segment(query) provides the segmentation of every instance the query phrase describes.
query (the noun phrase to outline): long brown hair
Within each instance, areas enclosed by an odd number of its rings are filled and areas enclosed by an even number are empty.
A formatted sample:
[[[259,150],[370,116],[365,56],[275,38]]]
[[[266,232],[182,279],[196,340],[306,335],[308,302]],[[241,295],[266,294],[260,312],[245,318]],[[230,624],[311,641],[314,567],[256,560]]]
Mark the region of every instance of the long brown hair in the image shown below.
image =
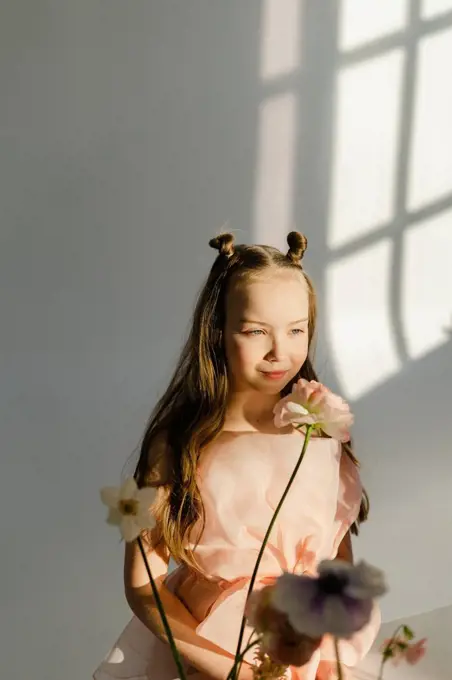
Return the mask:
[[[197,301],[190,333],[168,387],[154,408],[143,437],[135,477],[139,486],[160,485],[160,501],[156,509],[159,537],[169,554],[178,562],[185,562],[196,569],[196,562],[192,551],[186,547],[196,524],[201,531],[204,524],[204,510],[197,482],[198,460],[203,449],[214,440],[221,431],[224,423],[229,392],[228,375],[223,339],[225,319],[225,300],[231,281],[246,281],[270,268],[296,271],[305,277],[309,293],[309,355],[299,372],[285,388],[284,393],[289,393],[294,382],[300,378],[318,380],[312,364],[312,353],[317,314],[315,293],[312,283],[302,268],[301,261],[307,246],[306,238],[297,232],[291,232],[287,238],[289,250],[286,255],[274,247],[258,245],[235,245],[232,234],[224,234],[211,240],[210,245],[219,251]],[[368,498],[364,491],[358,521],[351,527],[354,533],[358,533],[358,524],[368,517]],[[358,465],[350,445],[343,445],[344,452]]]

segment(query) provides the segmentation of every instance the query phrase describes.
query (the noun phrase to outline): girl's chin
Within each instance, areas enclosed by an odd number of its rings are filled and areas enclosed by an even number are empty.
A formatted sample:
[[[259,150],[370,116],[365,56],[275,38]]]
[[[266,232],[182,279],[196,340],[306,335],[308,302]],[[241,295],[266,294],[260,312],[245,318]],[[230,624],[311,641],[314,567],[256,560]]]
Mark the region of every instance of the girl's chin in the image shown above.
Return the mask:
[[[284,379],[278,380],[273,379],[273,380],[264,379],[259,381],[255,388],[259,392],[263,394],[272,395],[280,395],[290,380],[290,378],[286,376]]]

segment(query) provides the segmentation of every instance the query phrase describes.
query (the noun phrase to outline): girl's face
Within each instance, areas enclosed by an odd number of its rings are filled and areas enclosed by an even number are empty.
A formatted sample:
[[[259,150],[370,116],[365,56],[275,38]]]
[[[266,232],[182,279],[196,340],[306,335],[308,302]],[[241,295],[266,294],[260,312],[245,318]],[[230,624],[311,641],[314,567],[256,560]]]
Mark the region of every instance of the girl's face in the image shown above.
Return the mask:
[[[268,394],[279,394],[286,384],[296,375],[307,358],[308,348],[309,290],[303,275],[295,272],[285,272],[280,270],[245,283],[239,283],[231,287],[226,300],[225,346],[229,374],[233,391],[256,391]]]

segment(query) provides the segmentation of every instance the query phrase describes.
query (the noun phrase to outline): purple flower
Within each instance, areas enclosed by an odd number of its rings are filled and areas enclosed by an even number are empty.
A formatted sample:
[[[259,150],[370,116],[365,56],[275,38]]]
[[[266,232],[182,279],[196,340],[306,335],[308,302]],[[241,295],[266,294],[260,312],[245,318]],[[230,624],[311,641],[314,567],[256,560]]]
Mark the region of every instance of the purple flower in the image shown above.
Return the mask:
[[[350,638],[370,621],[374,598],[382,596],[387,590],[382,571],[362,561],[355,566],[339,560],[325,560],[319,565],[317,578],[286,573],[277,580],[272,592],[271,603],[274,608],[285,614],[293,628],[300,633],[316,638],[328,633],[338,638]]]

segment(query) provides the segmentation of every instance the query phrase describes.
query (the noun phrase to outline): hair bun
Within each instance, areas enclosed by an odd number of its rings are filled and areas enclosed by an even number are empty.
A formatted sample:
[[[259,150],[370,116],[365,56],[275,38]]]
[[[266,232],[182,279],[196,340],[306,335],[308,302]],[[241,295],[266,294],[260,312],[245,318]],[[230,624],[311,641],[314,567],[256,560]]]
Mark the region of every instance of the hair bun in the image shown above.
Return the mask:
[[[306,236],[299,232],[293,231],[288,234],[287,239],[289,250],[287,256],[292,262],[296,263],[300,263],[303,258],[305,252],[307,248],[308,242]]]
[[[233,256],[234,250],[234,236],[230,233],[224,233],[214,238],[209,241],[209,246],[213,248],[218,251],[222,255],[229,257]]]

